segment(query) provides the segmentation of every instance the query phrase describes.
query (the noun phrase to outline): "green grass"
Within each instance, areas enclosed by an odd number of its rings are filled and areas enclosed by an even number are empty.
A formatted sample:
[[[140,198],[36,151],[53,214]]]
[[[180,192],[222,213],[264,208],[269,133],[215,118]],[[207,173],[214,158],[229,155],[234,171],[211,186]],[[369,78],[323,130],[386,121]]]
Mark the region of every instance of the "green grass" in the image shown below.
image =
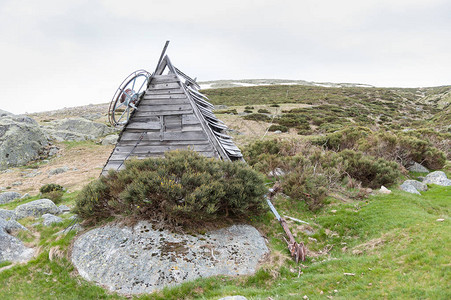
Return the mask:
[[[242,295],[250,299],[298,299],[305,295],[312,299],[321,299],[329,295],[342,299],[357,298],[362,299],[385,298],[412,298],[449,299],[451,295],[449,284],[451,280],[451,237],[449,233],[451,229],[449,215],[451,211],[451,187],[430,186],[430,190],[419,196],[395,190],[392,194],[372,196],[365,201],[342,203],[334,201],[320,212],[313,213],[306,210],[304,203],[279,196],[274,202],[280,213],[307,221],[315,232],[312,236],[317,242],[310,241],[299,225],[290,221],[289,225],[298,241],[305,241],[309,249],[316,252],[327,247],[332,249],[329,254],[314,258],[309,257],[302,267],[302,274],[298,277],[299,267],[289,256],[283,237],[283,231],[270,213],[248,220],[269,236],[269,245],[272,250],[271,263],[267,263],[253,276],[235,278],[222,276],[197,280],[151,294],[138,297],[135,299],[216,299],[228,295]],[[74,236],[73,232],[61,238],[54,234],[67,226],[70,221],[66,219],[63,224],[57,224],[51,227],[37,226],[40,233],[38,244],[42,250],[38,257],[25,265],[17,265],[0,273],[0,299],[123,299],[124,297],[109,293],[76,275],[73,267],[66,257],[49,260],[49,250],[54,247],[66,252]],[[343,274],[352,272],[356,276],[347,276]],[[437,222],[437,218],[444,218],[445,222]],[[65,201],[70,203],[73,194]],[[352,254],[356,249],[361,254]]]

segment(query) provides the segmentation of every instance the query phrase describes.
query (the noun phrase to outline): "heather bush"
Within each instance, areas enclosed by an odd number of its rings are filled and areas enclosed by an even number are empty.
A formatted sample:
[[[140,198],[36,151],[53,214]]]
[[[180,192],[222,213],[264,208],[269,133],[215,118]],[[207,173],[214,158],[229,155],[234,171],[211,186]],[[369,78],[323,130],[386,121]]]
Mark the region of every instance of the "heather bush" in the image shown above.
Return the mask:
[[[111,172],[86,186],[79,195],[76,204],[75,211],[80,217],[90,220],[99,220],[118,215],[132,216],[138,219],[162,220],[169,224],[187,226],[197,225],[227,217],[232,218],[240,218],[251,215],[258,215],[265,211],[266,207],[263,196],[267,190],[264,185],[261,177],[246,164],[239,162],[232,163],[204,157],[192,151],[176,151],[166,153],[164,158],[158,158],[142,160],[132,160],[126,163],[126,168],[118,172]]]
[[[382,158],[378,158],[367,155],[363,153],[347,149],[339,153],[345,163],[346,173],[352,178],[359,180],[364,187],[378,188],[382,185],[391,185],[395,183],[401,174],[397,163],[388,161]]]
[[[61,185],[52,183],[51,184],[47,184],[43,185],[40,189],[41,195],[41,197],[46,198],[51,200],[56,204],[60,203],[64,194],[64,189]]]
[[[270,122],[271,120],[272,119],[268,116],[264,114],[258,113],[254,113],[247,115],[243,117],[243,118],[247,120],[259,121]]]

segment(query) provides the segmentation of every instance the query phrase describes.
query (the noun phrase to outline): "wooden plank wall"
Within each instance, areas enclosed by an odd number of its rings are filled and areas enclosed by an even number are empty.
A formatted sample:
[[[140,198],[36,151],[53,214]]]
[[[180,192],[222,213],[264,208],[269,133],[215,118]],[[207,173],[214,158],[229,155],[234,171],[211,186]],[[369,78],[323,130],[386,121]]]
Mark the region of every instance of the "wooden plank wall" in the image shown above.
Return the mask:
[[[157,75],[153,78],[149,87],[130,121],[123,130],[118,142],[102,172],[104,176],[109,169],[122,169],[124,160],[133,157],[140,159],[151,157],[162,157],[166,151],[185,149],[192,149],[207,157],[219,157],[219,153],[210,142],[206,134],[203,130],[199,120],[194,113],[192,105],[186,95],[177,76],[173,74]],[[142,140],[136,145],[140,139]]]

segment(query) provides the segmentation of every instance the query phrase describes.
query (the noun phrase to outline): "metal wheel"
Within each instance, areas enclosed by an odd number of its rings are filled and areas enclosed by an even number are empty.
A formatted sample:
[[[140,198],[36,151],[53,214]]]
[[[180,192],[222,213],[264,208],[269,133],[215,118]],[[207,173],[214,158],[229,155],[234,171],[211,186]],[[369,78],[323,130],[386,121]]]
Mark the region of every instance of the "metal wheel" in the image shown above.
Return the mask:
[[[144,70],[137,70],[128,76],[121,84],[116,91],[111,101],[109,108],[109,122],[114,126],[118,126],[125,125],[128,121],[133,110],[137,109],[137,105],[144,94],[147,87],[148,80],[152,74]]]

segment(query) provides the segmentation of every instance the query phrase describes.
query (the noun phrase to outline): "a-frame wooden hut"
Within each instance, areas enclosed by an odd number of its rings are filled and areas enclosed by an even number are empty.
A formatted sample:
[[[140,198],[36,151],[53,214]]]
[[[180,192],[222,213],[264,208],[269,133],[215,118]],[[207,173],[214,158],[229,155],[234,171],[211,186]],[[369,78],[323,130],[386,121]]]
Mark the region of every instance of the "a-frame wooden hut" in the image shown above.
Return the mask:
[[[208,98],[199,92],[200,86],[191,78],[172,65],[167,54],[159,63],[154,73],[150,78],[145,93],[122,130],[117,143],[102,171],[102,175],[106,174],[109,169],[118,170],[124,168],[124,161],[132,157],[140,159],[163,156],[165,152],[180,149],[192,149],[207,157],[214,157],[226,160],[243,160],[241,152],[233,142],[230,136],[226,134],[227,126],[212,113],[213,105],[208,102]]]

